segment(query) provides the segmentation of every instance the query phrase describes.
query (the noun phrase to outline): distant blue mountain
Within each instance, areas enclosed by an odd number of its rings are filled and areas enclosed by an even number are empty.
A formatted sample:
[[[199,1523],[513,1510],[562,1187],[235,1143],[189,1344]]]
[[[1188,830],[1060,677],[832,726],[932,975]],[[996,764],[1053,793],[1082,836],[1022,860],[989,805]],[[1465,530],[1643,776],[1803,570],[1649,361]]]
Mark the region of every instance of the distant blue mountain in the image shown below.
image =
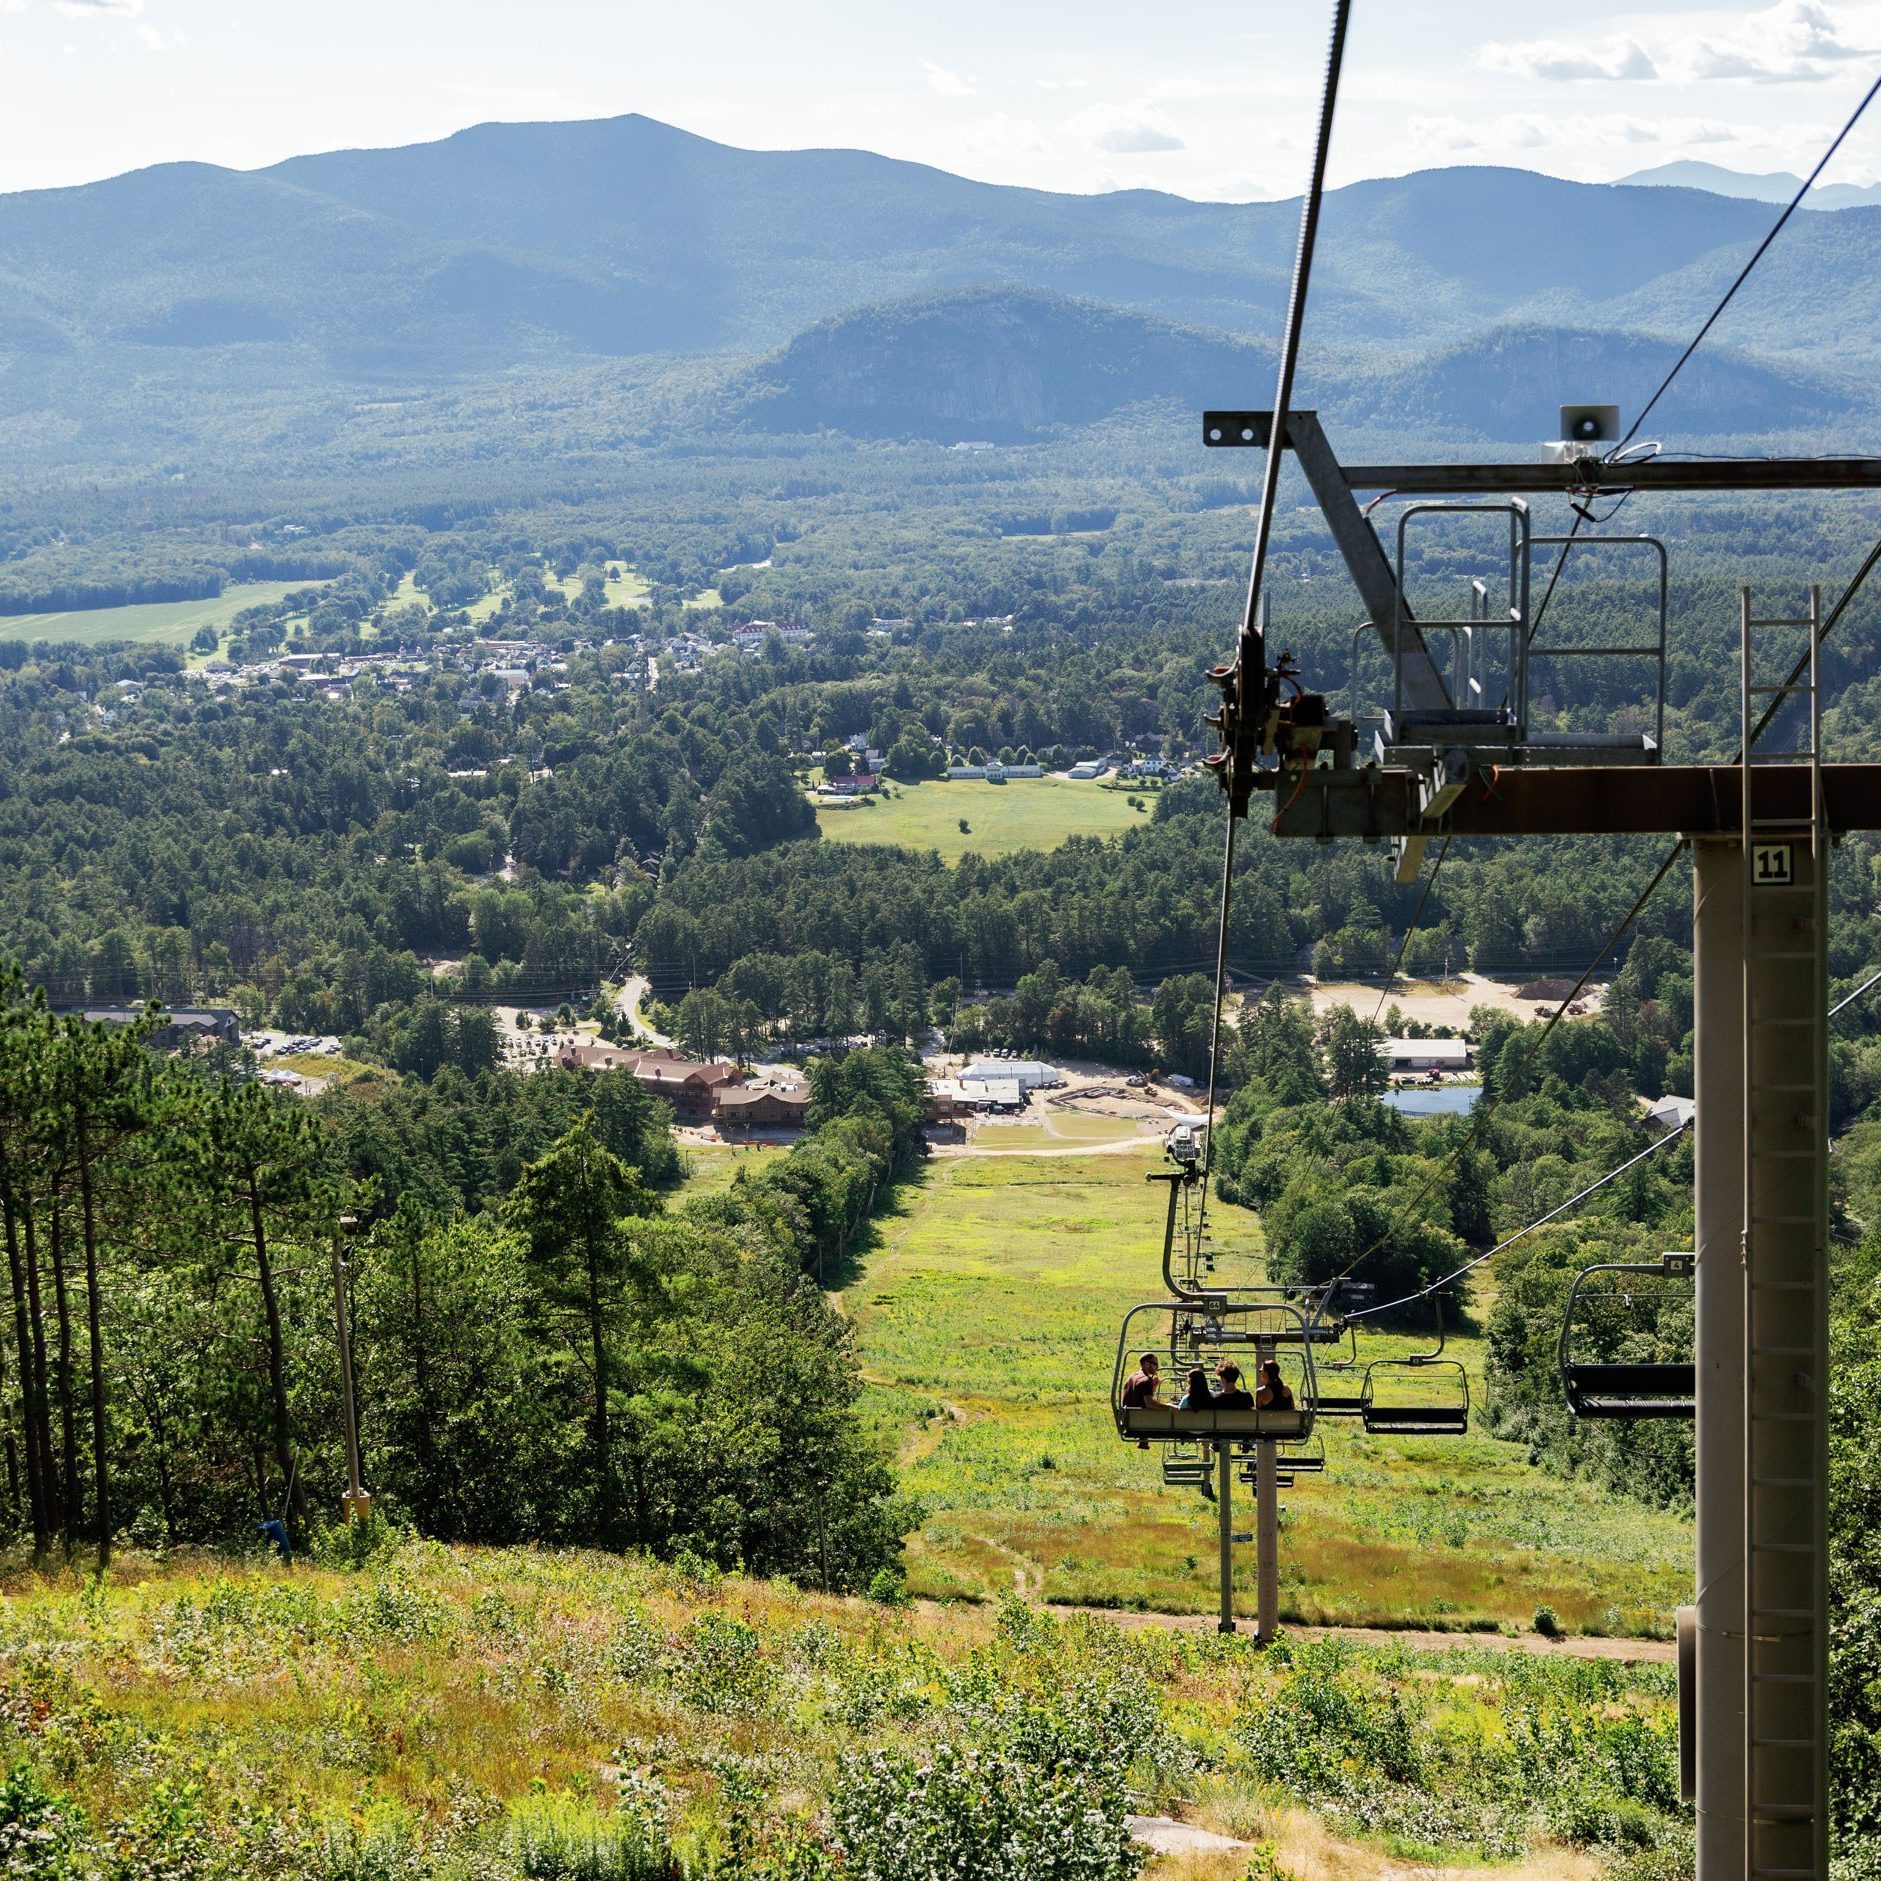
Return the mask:
[[[430,145],[303,156],[258,172],[170,164],[83,187],[0,196],[0,438],[69,439],[67,462],[124,461],[166,439],[208,438],[233,402],[247,414],[323,400],[339,410],[357,389],[392,382],[402,395],[501,382],[500,375],[642,357],[641,381],[660,358],[768,359],[740,393],[752,422],[902,427],[947,421],[1026,434],[1165,390],[1185,400],[1222,377],[1241,340],[1268,342],[1279,326],[1293,257],[1297,203],[1207,204],[1145,190],[1084,197],[989,185],[860,151],[745,152],[634,115],[589,123],[483,125]],[[1471,166],[1352,184],[1328,197],[1312,307],[1308,369],[1356,404],[1397,382],[1475,424],[1447,376],[1475,345],[1504,358],[1512,334],[1563,334],[1578,396],[1626,396],[1621,347],[1684,339],[1769,225],[1767,204],[1697,189],[1576,184],[1512,169]],[[1881,404],[1881,211],[1854,209],[1793,224],[1718,332],[1717,346],[1772,374],[1751,404],[1777,424],[1786,386]],[[930,377],[897,405],[857,362],[921,355]],[[1106,324],[1102,308],[1161,324]]]
[[[1703,161],[1686,159],[1646,169],[1617,180],[1620,184],[1677,187],[1701,190],[1722,196],[1779,204],[1788,202],[1802,185],[1802,178],[1790,172],[1743,173]],[[1861,185],[1829,183],[1816,185],[1803,200],[1803,207],[1824,210],[1881,205],[1881,184]]]

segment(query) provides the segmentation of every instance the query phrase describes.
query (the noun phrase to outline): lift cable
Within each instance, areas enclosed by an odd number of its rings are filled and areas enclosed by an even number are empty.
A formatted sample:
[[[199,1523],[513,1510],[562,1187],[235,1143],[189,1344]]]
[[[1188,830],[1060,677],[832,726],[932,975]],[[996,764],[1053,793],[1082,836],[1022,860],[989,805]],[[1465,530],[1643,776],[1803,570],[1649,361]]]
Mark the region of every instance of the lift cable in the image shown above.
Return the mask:
[[[1204,1127],[1201,1195],[1191,1248],[1198,1251],[1206,1224],[1214,1144],[1214,1131],[1221,1052],[1221,1035],[1225,1001],[1226,964],[1237,824],[1231,808],[1227,817],[1219,900],[1218,944],[1214,975],[1209,1072]]]
[[[1688,1119],[1606,1174],[1491,1248],[1419,1290],[1398,1299],[1343,1315],[1347,1321],[1366,1319],[1429,1298],[1575,1206],[1680,1138],[1691,1125]]]
[[[1423,890],[1380,994],[1371,1022],[1375,1027],[1388,998],[1390,989],[1402,966],[1412,939],[1418,930],[1421,919],[1450,846],[1451,837],[1446,834],[1424,885]]]
[[[1800,656],[1786,683],[1787,688],[1797,687],[1807,670],[1815,650],[1821,647],[1869,575],[1881,560],[1881,539],[1868,552],[1861,566],[1823,620],[1815,638],[1815,646]],[[1752,746],[1767,729],[1784,702],[1786,693],[1780,692],[1772,695],[1751,734]],[[1737,756],[1740,762],[1743,756],[1741,751]]]
[[[1330,1281],[1320,1285],[1327,1298],[1371,1256],[1384,1247],[1421,1201],[1452,1172],[1462,1155],[1473,1146],[1494,1104],[1480,1101],[1472,1112],[1469,1125],[1428,1178],[1397,1211],[1383,1232]],[[1676,842],[1620,923],[1612,932],[1570,990],[1556,1005],[1533,1044],[1536,1049],[1543,1045],[1584,990],[1596,970],[1620,942],[1671,869],[1685,844]]]
[[[1880,90],[1881,77],[1877,78],[1811,171],[1629,427],[1623,438],[1599,461],[1604,469],[1619,465],[1655,407],[1717,322]],[[1526,638],[1532,641],[1545,616],[1568,559],[1584,524],[1594,520],[1586,502],[1576,502],[1567,541],[1562,545],[1543,596],[1528,625]],[[1611,522],[1634,492],[1625,490],[1600,523]]]
[[[1256,535],[1235,664],[1243,678],[1266,663],[1260,628],[1261,589],[1278,501],[1278,487],[1285,457],[1286,425],[1294,388],[1319,225],[1350,12],[1350,0],[1335,0],[1324,83],[1311,171],[1304,196],[1288,308],[1279,359],[1271,425],[1256,522]],[[1211,1034],[1212,1042],[1206,1114],[1199,1229],[1205,1223],[1212,1164],[1224,991],[1224,977],[1235,839],[1233,793],[1228,796],[1228,828],[1225,840]]]
[[[1877,972],[1831,1007],[1826,1016],[1833,1018],[1860,997],[1881,982],[1881,972]]]
[[[1450,1173],[1459,1157],[1472,1145],[1491,1107],[1480,1103],[1472,1113],[1469,1129],[1423,1186],[1395,1216],[1383,1235],[1362,1253],[1329,1285],[1328,1293],[1389,1240],[1414,1206]],[[1672,867],[1684,847],[1683,840],[1674,841],[1642,895],[1569,994],[1549,1017],[1537,1045],[1545,1041],[1600,963],[1624,935]],[[1814,642],[1819,650],[1873,570],[1881,561],[1881,541],[1877,541],[1824,619]],[[1751,734],[1750,743],[1753,748],[1782,704],[1783,694],[1775,694]],[[1792,687],[1800,681],[1813,655],[1804,653],[1787,681]],[[1833,1016],[1858,995],[1851,994],[1826,1016]],[[1730,759],[1732,764],[1742,763],[1745,753],[1741,749]]]
[[[1698,331],[1647,402],[1607,461],[1611,460],[1633,440],[1661,398],[1711,330],[1865,112],[1881,88],[1881,77],[1877,77],[1745,264]]]

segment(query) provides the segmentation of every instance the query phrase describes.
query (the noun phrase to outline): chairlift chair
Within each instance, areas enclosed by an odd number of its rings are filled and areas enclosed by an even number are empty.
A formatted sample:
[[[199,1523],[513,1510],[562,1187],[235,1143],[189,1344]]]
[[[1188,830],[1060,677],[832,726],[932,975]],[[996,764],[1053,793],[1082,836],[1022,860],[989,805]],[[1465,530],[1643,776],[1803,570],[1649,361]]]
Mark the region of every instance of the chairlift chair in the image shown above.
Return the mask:
[[[1343,1330],[1349,1342],[1349,1357],[1322,1360],[1316,1369],[1315,1413],[1324,1417],[1358,1419],[1363,1411],[1362,1390],[1353,1388],[1355,1384],[1362,1385],[1364,1367],[1357,1356],[1356,1327],[1346,1320]]]
[[[1275,1440],[1297,1444],[1311,1435],[1314,1416],[1314,1360],[1305,1314],[1295,1302],[1279,1294],[1145,1302],[1130,1309],[1120,1332],[1112,1385],[1112,1413],[1120,1437],[1132,1442],[1183,1446]],[[1123,1387],[1139,1351],[1155,1351],[1165,1364],[1164,1391],[1178,1393],[1185,1372],[1198,1366],[1211,1372],[1224,1359],[1240,1365],[1250,1394],[1258,1387],[1257,1362],[1270,1351],[1295,1397],[1292,1409],[1208,1409],[1184,1412],[1167,1403],[1150,1406],[1123,1404]]]
[[[1591,1419],[1691,1419],[1695,1413],[1695,1362],[1687,1360],[1629,1359],[1590,1360],[1574,1357],[1575,1333],[1585,1334],[1593,1310],[1602,1303],[1615,1303],[1623,1314],[1650,1308],[1653,1320],[1650,1332],[1656,1336],[1659,1309],[1690,1299],[1696,1259],[1691,1252],[1667,1252],[1656,1262],[1595,1264],[1582,1271],[1574,1281],[1565,1304],[1557,1357],[1566,1404],[1575,1417]],[[1602,1277],[1619,1277],[1612,1285]]]
[[[1443,1323],[1440,1294],[1432,1294],[1436,1310],[1436,1344],[1431,1350],[1399,1358],[1374,1360],[1366,1367],[1361,1393],[1360,1415],[1367,1434],[1416,1435],[1459,1435],[1467,1433],[1470,1398],[1468,1376],[1462,1362],[1443,1356],[1447,1337]]]
[[[1207,1445],[1199,1442],[1194,1444],[1172,1443],[1163,1448],[1161,1468],[1164,1484],[1171,1486],[1194,1487],[1210,1482],[1214,1468],[1214,1461]]]

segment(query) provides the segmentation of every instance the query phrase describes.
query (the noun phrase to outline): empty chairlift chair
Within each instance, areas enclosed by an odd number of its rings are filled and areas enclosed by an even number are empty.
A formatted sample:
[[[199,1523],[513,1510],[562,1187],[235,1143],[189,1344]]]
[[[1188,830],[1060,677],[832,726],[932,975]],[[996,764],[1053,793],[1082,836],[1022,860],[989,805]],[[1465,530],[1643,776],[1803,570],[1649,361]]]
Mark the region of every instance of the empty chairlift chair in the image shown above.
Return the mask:
[[[1580,1272],[1569,1292],[1559,1342],[1559,1368],[1565,1399],[1573,1416],[1591,1419],[1691,1419],[1695,1409],[1695,1364],[1688,1358],[1666,1354],[1689,1351],[1695,1258],[1690,1252],[1668,1252],[1657,1262],[1596,1264]]]
[[[1365,1368],[1357,1356],[1356,1330],[1348,1321],[1344,1328],[1348,1342],[1348,1356],[1320,1360],[1315,1369],[1316,1396],[1314,1409],[1320,1417],[1358,1419],[1363,1415],[1363,1384]]]
[[[1462,1435],[1468,1431],[1470,1400],[1468,1376],[1462,1362],[1443,1356],[1445,1341],[1440,1296],[1434,1296],[1437,1309],[1437,1344],[1431,1351],[1394,1359],[1377,1359],[1366,1367],[1361,1393],[1360,1415],[1367,1434],[1416,1435]]]
[[[1172,1443],[1162,1448],[1162,1481],[1169,1486],[1192,1487],[1204,1486],[1211,1481],[1214,1469],[1213,1459],[1206,1444]]]

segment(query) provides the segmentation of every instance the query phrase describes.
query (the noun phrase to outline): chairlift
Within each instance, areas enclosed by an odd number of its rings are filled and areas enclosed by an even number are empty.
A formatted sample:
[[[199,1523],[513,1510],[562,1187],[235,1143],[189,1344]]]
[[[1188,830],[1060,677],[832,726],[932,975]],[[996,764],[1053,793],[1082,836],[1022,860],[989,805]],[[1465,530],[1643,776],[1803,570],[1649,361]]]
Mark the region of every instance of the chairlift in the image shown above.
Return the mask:
[[[1161,1465],[1163,1482],[1168,1486],[1191,1487],[1206,1485],[1211,1479],[1215,1462],[1206,1443],[1171,1443],[1164,1448]]]
[[[1317,1394],[1315,1401],[1316,1412],[1321,1416],[1356,1419],[1362,1415],[1363,1401],[1361,1386],[1364,1367],[1357,1354],[1356,1327],[1347,1320],[1342,1329],[1348,1342],[1348,1356],[1321,1360],[1316,1370]]]
[[[1470,1398],[1467,1371],[1460,1361],[1443,1356],[1447,1337],[1443,1323],[1440,1295],[1432,1295],[1436,1308],[1436,1344],[1431,1350],[1393,1359],[1374,1360],[1366,1367],[1361,1393],[1360,1415],[1367,1434],[1416,1435],[1459,1435],[1467,1433]]]
[[[1129,1310],[1120,1332],[1111,1394],[1113,1415],[1119,1435],[1127,1441],[1182,1446],[1274,1440],[1297,1444],[1311,1435],[1314,1416],[1314,1367],[1311,1336],[1302,1308],[1282,1295],[1223,1296],[1142,1302]],[[1181,1411],[1172,1404],[1124,1405],[1122,1390],[1140,1352],[1155,1352],[1163,1366],[1164,1390],[1178,1395],[1184,1374],[1198,1367],[1212,1373],[1224,1360],[1238,1365],[1250,1395],[1258,1388],[1258,1365],[1270,1358],[1278,1365],[1295,1401],[1290,1408],[1221,1408]]]
[[[1277,1481],[1281,1487],[1292,1487],[1295,1477],[1323,1473],[1327,1465],[1323,1441],[1316,1441],[1311,1449],[1294,1450],[1279,1448],[1276,1452]],[[1241,1462],[1238,1472],[1239,1480],[1250,1487],[1257,1486],[1257,1459],[1250,1455]]]
[[[1566,1403],[1573,1416],[1591,1419],[1689,1419],[1695,1415],[1695,1362],[1622,1356],[1591,1360],[1574,1357],[1577,1333],[1584,1346],[1591,1322],[1609,1312],[1622,1324],[1616,1329],[1621,1345],[1657,1340],[1661,1309],[1690,1301],[1696,1258],[1691,1252],[1667,1252],[1656,1262],[1595,1264],[1582,1271],[1574,1281],[1565,1304],[1557,1357]],[[1648,1311],[1651,1323],[1640,1323]]]

